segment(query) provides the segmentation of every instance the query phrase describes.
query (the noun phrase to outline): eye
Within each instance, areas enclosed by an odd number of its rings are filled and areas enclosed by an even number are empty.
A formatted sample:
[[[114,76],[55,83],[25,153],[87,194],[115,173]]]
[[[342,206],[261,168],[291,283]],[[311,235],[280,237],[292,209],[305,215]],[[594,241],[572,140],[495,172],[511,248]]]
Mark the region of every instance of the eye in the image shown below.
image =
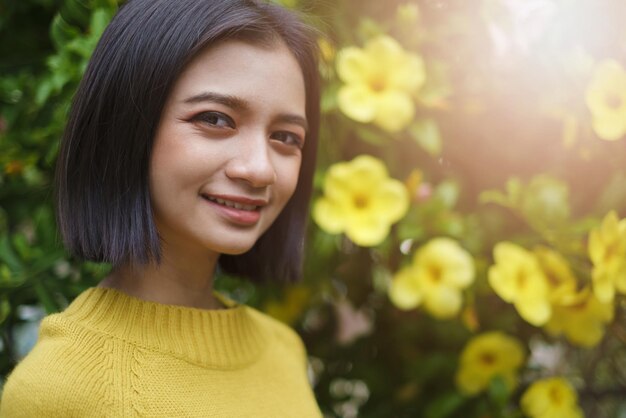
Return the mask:
[[[223,128],[227,128],[234,129],[235,125],[234,121],[228,116],[219,112],[211,111],[209,112],[203,112],[194,116],[191,120],[203,123],[211,127]]]
[[[304,139],[299,135],[291,132],[285,131],[279,131],[273,133],[270,138],[281,142],[287,145],[295,146],[301,150],[304,144]]]

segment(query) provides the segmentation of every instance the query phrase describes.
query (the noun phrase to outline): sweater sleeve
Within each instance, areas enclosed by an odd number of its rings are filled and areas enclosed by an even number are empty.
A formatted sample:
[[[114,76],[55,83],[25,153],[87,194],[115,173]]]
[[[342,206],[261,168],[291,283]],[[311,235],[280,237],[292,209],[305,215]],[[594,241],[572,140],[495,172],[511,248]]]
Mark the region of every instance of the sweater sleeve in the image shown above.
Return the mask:
[[[0,403],[0,417],[4,418],[33,417],[37,416],[54,418],[63,416],[62,411],[58,409],[58,405],[64,403],[57,400],[58,390],[53,387],[54,382],[48,382],[44,380],[46,374],[36,370],[40,367],[46,367],[32,361],[33,356],[31,354],[17,366],[9,376],[7,381],[3,388],[2,399]]]
[[[299,334],[289,326],[280,321],[273,318],[270,318],[276,338],[285,346],[288,351],[297,357],[304,371],[307,372],[308,368],[308,360],[306,348]]]
[[[54,323],[44,320],[40,334],[40,339],[31,352],[20,362],[9,376],[3,390],[0,406],[0,418],[36,417],[59,418],[98,416],[106,416],[105,411],[113,410],[110,378],[107,355],[107,341],[86,340],[58,329]],[[89,350],[90,356],[80,355],[86,345],[92,345],[95,349]]]
[[[302,340],[298,334],[292,329],[288,327],[284,327],[286,328],[285,332],[286,332],[285,338],[288,343],[292,348],[296,354],[300,359],[303,367],[306,372],[308,365],[308,360],[306,348]]]

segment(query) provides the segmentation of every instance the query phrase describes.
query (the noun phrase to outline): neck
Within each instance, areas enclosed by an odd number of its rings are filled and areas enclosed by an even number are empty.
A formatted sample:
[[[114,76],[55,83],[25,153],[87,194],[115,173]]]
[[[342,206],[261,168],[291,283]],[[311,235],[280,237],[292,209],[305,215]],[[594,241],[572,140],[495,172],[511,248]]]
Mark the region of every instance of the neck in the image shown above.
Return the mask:
[[[153,263],[145,265],[125,264],[116,268],[100,283],[99,287],[113,288],[142,300],[171,305],[176,305],[204,309],[224,309],[223,304],[216,299],[212,294],[215,269],[219,255],[214,253],[203,257],[194,257],[187,254],[173,254],[164,248],[160,265]]]

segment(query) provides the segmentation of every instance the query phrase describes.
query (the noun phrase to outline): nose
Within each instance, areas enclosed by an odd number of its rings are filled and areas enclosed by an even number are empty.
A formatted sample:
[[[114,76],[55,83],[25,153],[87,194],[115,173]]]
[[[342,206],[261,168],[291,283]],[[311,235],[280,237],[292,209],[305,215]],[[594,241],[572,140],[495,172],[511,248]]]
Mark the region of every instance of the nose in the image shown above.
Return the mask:
[[[253,137],[242,138],[235,150],[235,154],[226,168],[226,175],[233,180],[241,180],[246,182],[256,188],[265,187],[273,184],[276,180],[276,174],[273,162],[271,156],[271,152],[268,141],[264,136],[260,135]]]

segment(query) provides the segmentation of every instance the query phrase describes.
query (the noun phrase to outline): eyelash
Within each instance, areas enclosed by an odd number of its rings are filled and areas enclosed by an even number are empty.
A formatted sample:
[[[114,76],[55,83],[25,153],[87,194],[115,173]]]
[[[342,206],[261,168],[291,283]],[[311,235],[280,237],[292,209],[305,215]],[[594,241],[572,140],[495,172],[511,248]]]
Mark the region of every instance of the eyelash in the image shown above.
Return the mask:
[[[279,141],[288,145],[292,145],[298,147],[296,148],[302,149],[304,144],[304,142],[302,138],[298,135],[294,133],[286,131],[279,131],[272,134],[272,138],[270,139],[275,139]],[[284,135],[291,139],[291,143],[288,143],[289,139],[284,140],[282,139],[278,139],[274,138],[277,134]]]
[[[212,127],[234,129],[235,125],[234,121],[228,116],[222,113],[218,112],[210,111],[212,112],[203,112],[196,115],[190,120],[202,122]],[[219,118],[226,122],[226,126],[220,125],[211,121],[212,118]]]
[[[211,127],[214,127],[220,129],[235,129],[235,124],[232,118],[227,115],[220,112],[211,111],[207,112],[203,112],[196,115],[191,118],[191,122],[201,122]],[[291,146],[295,146],[300,149],[302,149],[304,144],[303,138],[299,135],[295,133],[287,131],[277,131],[272,133],[270,138]],[[225,122],[222,124],[216,123],[216,118]],[[283,139],[276,138],[277,135],[283,137],[288,137]]]

